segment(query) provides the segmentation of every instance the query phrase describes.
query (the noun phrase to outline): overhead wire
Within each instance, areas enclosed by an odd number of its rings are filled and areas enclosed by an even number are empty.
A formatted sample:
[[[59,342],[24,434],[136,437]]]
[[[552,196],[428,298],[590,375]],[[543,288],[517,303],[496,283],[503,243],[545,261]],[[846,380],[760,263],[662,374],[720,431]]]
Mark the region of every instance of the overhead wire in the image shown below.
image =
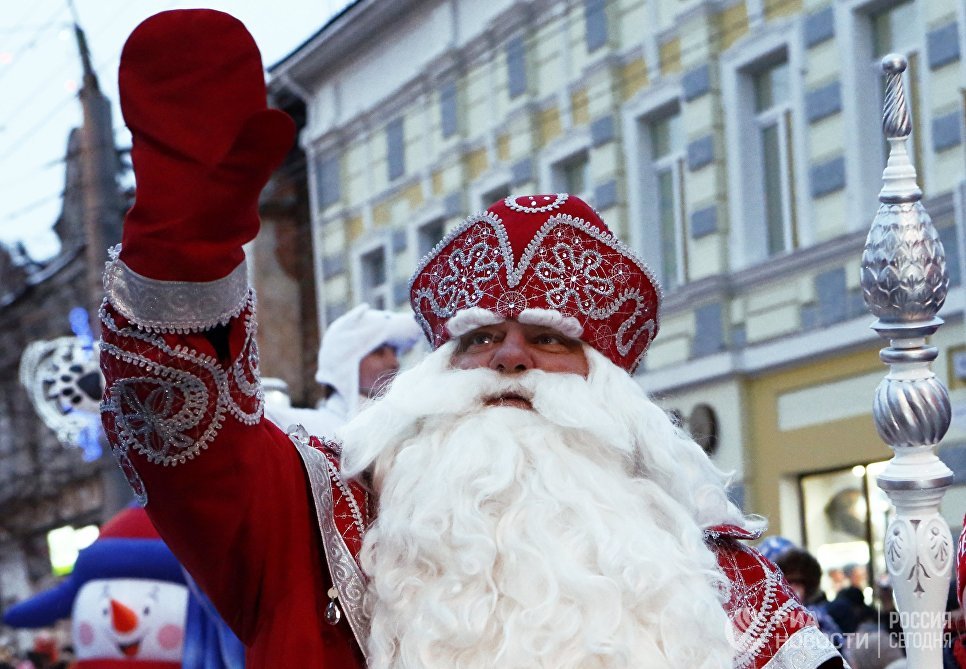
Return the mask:
[[[748,17],[746,15],[737,17],[728,23],[720,22],[708,33],[712,40],[718,39],[730,31],[748,26]],[[698,44],[677,51],[679,59],[698,51],[706,51],[705,45]],[[779,11],[784,7],[798,6],[799,0],[778,0],[771,5],[773,11]],[[99,75],[104,67],[119,59],[120,49],[116,54],[98,63],[95,69]],[[92,33],[94,37],[102,33],[104,29],[114,24],[122,14],[116,12],[110,21],[102,25],[96,33]],[[61,107],[76,96],[76,93],[72,93],[55,105],[55,110]],[[179,0],[169,0],[168,9],[177,4]],[[0,127],[5,126],[11,117],[0,122]],[[8,156],[10,152],[9,148],[0,158]],[[24,105],[19,105],[17,114],[23,110]],[[48,120],[52,114],[44,117],[44,121]],[[30,130],[35,130],[39,123],[33,126]],[[34,97],[35,92],[27,97]],[[94,41],[93,37],[90,41]]]
[[[37,173],[43,172],[49,169],[66,164],[70,156],[65,156],[45,161],[42,163],[20,170],[20,174],[16,177],[2,182],[0,182],[0,191],[13,187],[28,181],[36,177]]]
[[[77,93],[72,93],[59,101],[47,114],[40,117],[35,123],[0,154],[0,161],[9,157],[55,116],[69,102],[77,97]],[[748,27],[749,19],[748,15],[739,15],[729,21],[719,20],[709,32],[709,41],[713,42],[733,31]],[[680,62],[696,52],[708,52],[708,45],[703,42],[677,50],[677,58]],[[304,155],[296,162],[283,166],[278,173],[287,177],[307,166],[307,159]],[[771,9],[779,12],[784,8],[798,7],[799,0],[778,0],[770,5]],[[100,75],[104,68],[118,61],[121,51],[98,62],[94,69]],[[94,35],[98,35],[118,21],[123,13],[114,13],[111,20],[100,26]],[[41,28],[47,27],[65,9],[61,7]],[[1,128],[24,109],[22,104],[16,113],[5,121],[0,121]],[[39,32],[30,41],[31,48],[39,38]],[[177,4],[178,0],[169,0],[167,9]],[[45,165],[49,166],[64,161],[58,160]],[[40,91],[49,78],[41,84]],[[115,125],[115,133],[119,130],[119,126]],[[8,186],[12,182],[7,182],[1,186]],[[28,209],[33,205],[29,205],[21,209]],[[31,96],[36,94],[36,89]]]
[[[4,66],[0,73],[0,81],[11,72],[16,70],[17,66],[24,61],[22,56],[38,45],[41,36],[55,26],[69,25],[68,24],[57,20],[62,11],[62,8],[57,10],[42,24],[35,30],[33,36],[23,45],[16,48],[16,52],[19,56]],[[0,123],[0,127],[5,124]]]
[[[66,193],[63,189],[57,192],[40,198],[18,209],[8,213],[0,217],[0,221],[7,221],[14,220],[23,216],[42,206],[54,201],[61,199]]]
[[[62,98],[45,114],[41,116],[26,130],[21,133],[19,137],[6,146],[0,154],[0,161],[9,158],[55,116],[62,111],[69,108],[67,104],[77,98],[79,92],[72,92]],[[92,33],[92,41],[105,30],[116,23],[125,14],[118,12],[113,14],[110,20],[98,27],[96,31]],[[120,50],[115,54],[100,61],[93,67],[99,78],[104,68],[119,58]],[[11,120],[17,117],[28,105],[20,104],[16,112],[0,122],[0,127],[4,127]],[[32,98],[53,78],[49,76],[46,80],[42,80],[40,86],[32,92],[28,99]],[[176,0],[169,0],[168,8],[172,7]]]
[[[78,97],[78,93],[71,93],[63,98],[45,114],[43,115],[15,140],[7,146],[5,151],[0,156],[0,162],[12,155],[55,117],[62,110],[71,108],[69,103]],[[61,189],[55,193],[40,198],[4,215],[0,215],[0,222],[7,223],[29,215],[46,205],[54,203],[67,195],[67,190]],[[75,149],[73,156],[59,157],[45,163],[38,168],[28,171],[27,180],[36,178],[38,170],[45,170],[53,166],[66,163],[68,159],[87,149]],[[102,24],[92,33],[88,33],[94,40],[125,16],[130,16],[130,13],[115,12],[110,20]],[[95,73],[100,77],[106,67],[110,66],[120,58],[120,48],[116,54],[100,60],[94,67]],[[20,178],[11,180],[0,185],[5,188],[15,183],[21,183],[27,179]],[[178,0],[169,0],[166,7],[158,9],[170,9]],[[118,132],[119,126],[114,123],[113,134]],[[57,12],[58,16],[63,8]]]

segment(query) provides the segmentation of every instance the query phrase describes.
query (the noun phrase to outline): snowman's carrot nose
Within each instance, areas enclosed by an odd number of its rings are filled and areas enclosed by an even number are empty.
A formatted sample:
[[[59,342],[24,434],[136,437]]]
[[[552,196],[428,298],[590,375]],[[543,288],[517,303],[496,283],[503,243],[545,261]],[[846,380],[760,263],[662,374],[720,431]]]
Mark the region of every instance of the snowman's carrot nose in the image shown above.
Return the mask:
[[[130,632],[136,628],[138,624],[138,617],[135,611],[114,599],[110,599],[112,625],[117,632],[122,633],[126,633]]]

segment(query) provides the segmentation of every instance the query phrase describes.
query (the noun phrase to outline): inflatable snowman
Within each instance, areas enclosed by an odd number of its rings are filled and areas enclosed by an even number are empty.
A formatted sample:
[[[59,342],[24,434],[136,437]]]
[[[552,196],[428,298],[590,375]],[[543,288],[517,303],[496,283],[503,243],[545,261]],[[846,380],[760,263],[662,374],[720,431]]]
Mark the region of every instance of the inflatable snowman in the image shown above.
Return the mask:
[[[142,508],[127,508],[103,526],[98,540],[80,552],[72,573],[60,585],[11,607],[2,619],[9,626],[27,628],[47,627],[58,620],[70,617],[77,669],[175,669],[181,667],[189,593],[181,566],[156,532]]]

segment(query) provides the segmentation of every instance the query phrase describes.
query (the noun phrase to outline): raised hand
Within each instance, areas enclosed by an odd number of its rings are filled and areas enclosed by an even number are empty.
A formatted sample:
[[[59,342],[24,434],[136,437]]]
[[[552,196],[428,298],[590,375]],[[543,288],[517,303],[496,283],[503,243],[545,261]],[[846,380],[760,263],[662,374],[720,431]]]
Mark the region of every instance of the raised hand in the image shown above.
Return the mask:
[[[178,10],[160,13],[144,21],[129,37],[121,54],[119,81],[122,112],[133,138],[132,157],[136,180],[136,200],[124,223],[121,260],[132,270],[151,279],[202,282],[225,277],[243,260],[242,245],[256,236],[259,224],[257,210],[259,193],[293,144],[294,123],[283,111],[267,109],[263,67],[257,45],[242,23],[227,14],[211,10]]]

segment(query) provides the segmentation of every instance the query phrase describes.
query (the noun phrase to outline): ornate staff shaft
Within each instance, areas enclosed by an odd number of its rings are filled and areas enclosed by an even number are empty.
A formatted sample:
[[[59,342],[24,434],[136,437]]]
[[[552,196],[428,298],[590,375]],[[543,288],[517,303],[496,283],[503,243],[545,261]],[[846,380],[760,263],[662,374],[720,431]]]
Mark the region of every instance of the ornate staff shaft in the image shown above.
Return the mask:
[[[942,498],[954,475],[936,456],[935,447],[948,430],[951,414],[948,392],[930,368],[938,349],[926,344],[926,338],[935,333],[943,322],[937,315],[947,296],[948,282],[944,251],[938,235],[920,201],[922,196],[905,143],[912,132],[901,79],[907,63],[903,56],[887,55],[881,63],[887,80],[882,127],[890,147],[879,198],[880,205],[866,241],[862,261],[861,283],[866,303],[877,320],[870,326],[891,343],[879,356],[891,369],[876,390],[872,413],[876,429],[895,454],[877,481],[897,510],[886,531],[885,556],[906,641],[908,666],[913,669],[939,669],[942,665],[942,635],[953,548],[949,527],[938,512]]]

